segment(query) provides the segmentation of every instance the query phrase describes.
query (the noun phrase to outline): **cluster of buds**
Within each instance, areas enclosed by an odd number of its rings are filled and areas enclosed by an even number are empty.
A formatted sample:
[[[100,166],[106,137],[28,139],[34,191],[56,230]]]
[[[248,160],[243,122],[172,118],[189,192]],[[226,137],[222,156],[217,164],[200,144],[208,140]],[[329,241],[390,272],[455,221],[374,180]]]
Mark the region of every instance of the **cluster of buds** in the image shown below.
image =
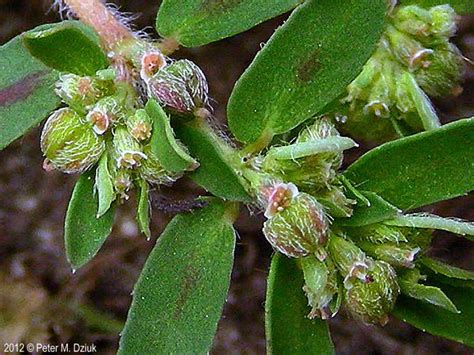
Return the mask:
[[[350,218],[353,202],[347,197],[344,188],[348,187],[356,198],[360,198],[352,185],[337,174],[343,159],[343,147],[349,147],[331,122],[320,117],[316,122],[303,129],[293,143],[287,146],[270,148],[266,154],[246,161],[252,172],[246,175],[250,184],[254,188],[259,208],[267,219],[264,224],[263,234],[274,249],[288,257],[295,258],[303,272],[305,282],[304,289],[311,310],[308,317],[326,319],[334,316],[342,305],[354,318],[370,324],[386,324],[399,294],[404,290],[398,274],[405,275],[407,271],[419,272],[417,268],[417,257],[425,253],[431,242],[431,230],[392,226],[381,222],[360,227],[337,225],[331,226],[332,218]],[[338,191],[339,198],[324,198],[334,191]]]
[[[160,51],[149,45],[135,42],[132,46],[126,46],[120,50],[124,51],[131,58],[132,64],[140,68],[140,78],[146,88],[148,98],[153,98],[163,107],[167,109],[172,114],[180,116],[205,116],[209,107],[208,86],[207,80],[203,72],[196,64],[189,60],[184,59],[175,61],[163,55]]]
[[[459,93],[462,70],[462,57],[455,45],[450,42],[450,38],[456,33],[455,11],[447,4],[426,9],[415,6],[401,6],[395,10],[379,45],[376,51],[366,64],[360,74],[348,87],[348,96],[342,100],[343,105],[337,115],[345,122],[344,129],[361,138],[374,139],[390,138],[395,132],[414,132],[425,129],[430,129],[437,126],[439,121],[435,111],[427,95],[436,96]]]
[[[271,148],[267,154],[261,159],[261,169],[266,173],[283,181],[290,181],[294,184],[302,191],[312,195],[318,199],[333,217],[349,217],[352,213],[352,205],[354,202],[346,197],[344,193],[344,188],[337,178],[337,172],[341,167],[343,159],[343,154],[342,150],[336,150],[312,154],[297,158],[290,157],[290,159],[276,159],[273,152],[276,148]],[[339,137],[339,134],[333,123],[329,121],[326,117],[320,117],[312,124],[302,130],[295,141],[292,145],[297,148],[300,145],[310,144],[331,137]]]
[[[144,109],[139,107],[136,93],[129,84],[116,79],[115,69],[100,70],[95,76],[82,77],[74,74],[62,74],[56,85],[56,92],[68,107],[57,110],[48,119],[43,129],[41,139],[41,148],[46,158],[45,167],[59,170],[66,173],[81,173],[91,168],[105,155],[107,156],[107,176],[109,176],[117,197],[121,200],[128,199],[128,193],[137,179],[143,179],[152,184],[172,183],[179,175],[165,171],[150,149],[150,139],[152,135],[152,120]]]

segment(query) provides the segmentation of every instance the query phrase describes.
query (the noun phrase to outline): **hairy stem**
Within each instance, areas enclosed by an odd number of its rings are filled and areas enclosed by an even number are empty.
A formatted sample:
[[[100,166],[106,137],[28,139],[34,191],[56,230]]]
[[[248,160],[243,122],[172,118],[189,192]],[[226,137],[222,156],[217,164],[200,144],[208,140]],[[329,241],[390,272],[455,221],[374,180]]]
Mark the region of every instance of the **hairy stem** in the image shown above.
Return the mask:
[[[111,50],[119,43],[127,39],[133,38],[132,32],[116,18],[112,12],[99,0],[64,0],[64,2],[81,21],[94,28],[99,35],[106,50]]]

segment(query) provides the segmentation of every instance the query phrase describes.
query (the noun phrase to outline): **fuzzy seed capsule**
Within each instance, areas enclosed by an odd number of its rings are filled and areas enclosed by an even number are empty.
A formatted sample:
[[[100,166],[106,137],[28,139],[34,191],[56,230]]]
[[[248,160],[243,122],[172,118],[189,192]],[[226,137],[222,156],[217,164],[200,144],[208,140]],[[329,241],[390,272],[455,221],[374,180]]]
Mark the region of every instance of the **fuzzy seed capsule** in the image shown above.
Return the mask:
[[[147,158],[142,164],[139,169],[140,174],[145,180],[151,184],[160,185],[170,185],[182,176],[182,174],[176,173],[172,173],[164,169],[158,159],[153,153],[150,145],[146,145],[143,150]]]
[[[417,71],[415,75],[416,80],[422,89],[429,95],[437,97],[456,93],[457,89],[461,80],[463,69],[462,57],[457,47],[450,43],[446,43],[436,48],[436,55],[433,56],[430,64],[427,68]]]
[[[64,108],[56,111],[49,117],[42,131],[41,140],[41,149],[46,157],[48,163],[56,169],[66,173],[79,173],[85,171],[98,161],[105,148],[105,143],[102,137],[97,136],[94,132],[90,124],[88,124],[74,111],[68,108]]]
[[[191,114],[200,109],[208,106],[208,85],[204,74],[198,66],[189,60],[179,60],[159,70],[149,81],[148,86],[150,96],[158,101],[163,106],[173,111],[178,114]]]
[[[100,99],[113,93],[113,82],[100,80],[92,77],[82,77],[75,74],[66,74],[61,75],[56,85],[56,94],[69,106],[78,112],[84,114],[87,112],[87,108],[96,103]]]
[[[371,258],[367,257],[365,253],[351,241],[336,235],[331,235],[329,239],[329,249],[336,266],[344,278],[344,285],[346,289],[352,288],[355,282],[358,280],[365,283],[372,282],[369,273],[373,267],[373,261]]]
[[[387,263],[382,261],[376,261],[369,275],[371,282],[364,282],[360,280],[355,281],[352,288],[345,290],[344,299],[344,304],[353,317],[367,323],[373,324],[378,323],[385,325],[388,321],[388,315],[392,310],[400,291],[397,281],[397,276],[394,269]]]
[[[394,243],[374,244],[367,242],[362,242],[358,244],[363,250],[373,257],[386,262],[395,267],[414,268],[416,263],[414,263],[416,255],[422,250],[418,247],[415,247],[407,243],[400,243],[398,244]]]
[[[279,211],[264,223],[263,232],[266,238],[273,248],[287,256],[292,257],[303,257],[314,253],[319,260],[324,260],[327,254],[323,247],[327,239],[328,222],[323,207],[315,198],[308,194],[304,193],[300,193],[290,201],[288,206]]]

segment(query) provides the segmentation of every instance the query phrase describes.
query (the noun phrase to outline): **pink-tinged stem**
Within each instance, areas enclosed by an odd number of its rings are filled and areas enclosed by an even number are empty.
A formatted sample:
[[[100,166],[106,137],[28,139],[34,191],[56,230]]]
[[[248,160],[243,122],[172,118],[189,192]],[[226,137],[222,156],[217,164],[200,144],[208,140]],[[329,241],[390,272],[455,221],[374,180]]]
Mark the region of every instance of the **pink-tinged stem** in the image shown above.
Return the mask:
[[[82,22],[92,27],[99,35],[106,50],[112,50],[116,45],[124,40],[133,38],[133,35],[129,29],[120,22],[100,0],[64,0],[65,3]]]

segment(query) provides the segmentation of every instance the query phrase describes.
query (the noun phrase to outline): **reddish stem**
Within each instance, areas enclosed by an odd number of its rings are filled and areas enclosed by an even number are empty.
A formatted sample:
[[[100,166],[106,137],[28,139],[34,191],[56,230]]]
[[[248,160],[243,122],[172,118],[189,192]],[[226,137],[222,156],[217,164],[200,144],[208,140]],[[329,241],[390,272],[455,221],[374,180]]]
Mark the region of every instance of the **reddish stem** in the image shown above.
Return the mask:
[[[64,0],[65,3],[82,22],[94,28],[99,35],[106,50],[111,50],[119,43],[127,39],[131,39],[134,37],[131,31],[117,19],[105,5],[99,0]]]

